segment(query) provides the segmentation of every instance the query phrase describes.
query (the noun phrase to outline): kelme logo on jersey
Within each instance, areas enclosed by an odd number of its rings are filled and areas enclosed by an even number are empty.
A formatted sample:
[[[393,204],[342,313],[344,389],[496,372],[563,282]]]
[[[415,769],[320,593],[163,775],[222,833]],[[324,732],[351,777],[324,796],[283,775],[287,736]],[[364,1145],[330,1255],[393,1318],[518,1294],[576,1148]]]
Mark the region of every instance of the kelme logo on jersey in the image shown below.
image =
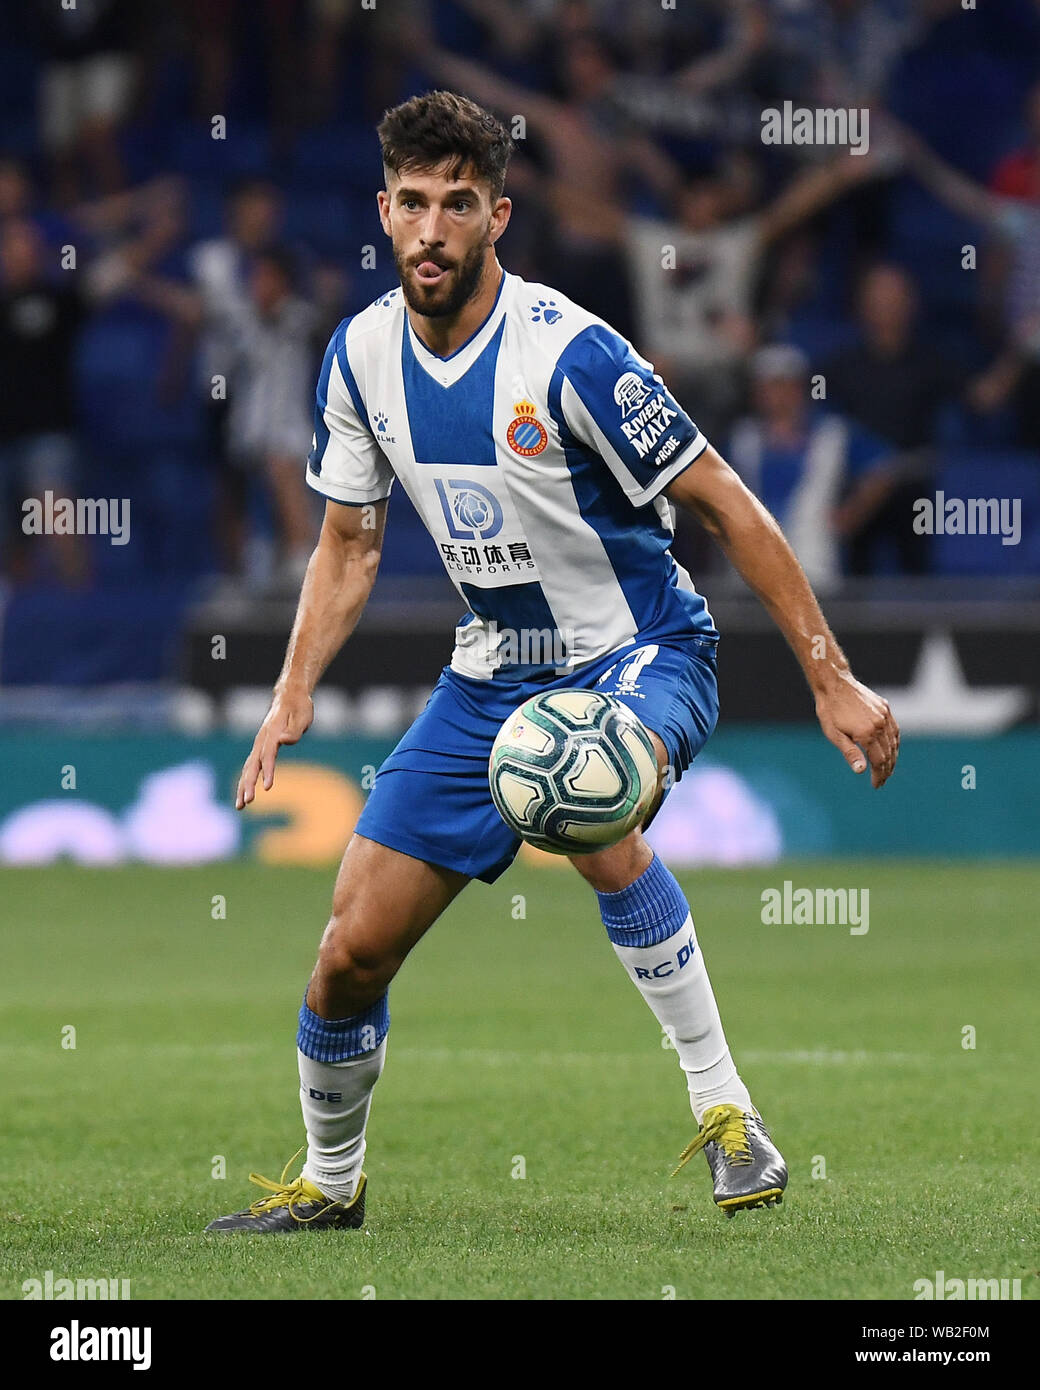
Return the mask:
[[[510,422],[506,435],[507,443],[512,450],[523,457],[532,457],[538,455],[546,448],[548,441],[547,431],[536,417],[536,406],[528,400],[522,400],[514,404],[515,418]]]
[[[613,394],[614,399],[621,409],[623,421],[634,411],[639,409],[653,393],[635,372],[626,372],[615,383]]]
[[[435,485],[449,534],[459,540],[490,539],[498,534],[503,524],[502,508],[494,494],[481,485],[465,479],[435,479]]]
[[[388,434],[389,426],[389,420],[387,414],[383,411],[377,411],[372,416],[373,425],[376,433],[376,437],[380,443],[396,443],[396,438]]]

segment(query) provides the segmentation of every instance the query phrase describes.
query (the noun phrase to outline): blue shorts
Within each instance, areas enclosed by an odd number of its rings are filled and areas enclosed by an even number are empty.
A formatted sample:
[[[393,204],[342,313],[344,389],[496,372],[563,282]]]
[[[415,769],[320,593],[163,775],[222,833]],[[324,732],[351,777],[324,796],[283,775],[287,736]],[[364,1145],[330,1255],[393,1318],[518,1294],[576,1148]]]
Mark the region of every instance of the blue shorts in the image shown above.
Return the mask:
[[[487,776],[491,746],[503,722],[518,706],[533,695],[556,689],[593,688],[614,696],[633,709],[646,727],[662,739],[677,781],[710,736],[718,717],[717,671],[714,639],[671,639],[666,643],[626,648],[557,678],[530,680],[475,680],[445,668],[426,706],[379,771],[356,828],[358,834],[416,858],[492,883],[512,862],[522,842],[503,822],[492,802]]]

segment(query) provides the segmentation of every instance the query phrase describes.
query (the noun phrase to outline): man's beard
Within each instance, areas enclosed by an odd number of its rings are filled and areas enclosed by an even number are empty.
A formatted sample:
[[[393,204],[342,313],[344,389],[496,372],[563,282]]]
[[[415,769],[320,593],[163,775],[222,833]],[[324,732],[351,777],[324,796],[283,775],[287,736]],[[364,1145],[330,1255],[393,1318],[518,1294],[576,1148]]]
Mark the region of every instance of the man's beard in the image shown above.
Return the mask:
[[[407,304],[415,312],[429,318],[449,317],[456,315],[475,294],[484,270],[485,253],[491,241],[485,236],[467,254],[461,263],[454,263],[448,272],[454,275],[454,285],[443,300],[431,301],[415,290],[411,272],[415,271],[415,266],[403,260],[394,247],[395,263]],[[430,256],[420,256],[415,265],[435,258]]]

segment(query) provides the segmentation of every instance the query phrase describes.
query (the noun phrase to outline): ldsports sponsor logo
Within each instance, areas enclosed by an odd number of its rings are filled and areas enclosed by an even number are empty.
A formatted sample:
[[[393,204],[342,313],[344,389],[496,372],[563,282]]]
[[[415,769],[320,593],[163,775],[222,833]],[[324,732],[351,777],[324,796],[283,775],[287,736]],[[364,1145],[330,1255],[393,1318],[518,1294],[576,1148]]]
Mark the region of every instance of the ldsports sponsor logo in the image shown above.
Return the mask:
[[[500,502],[488,488],[464,478],[444,480],[437,478],[435,485],[449,535],[456,540],[492,539],[502,530],[503,512]]]

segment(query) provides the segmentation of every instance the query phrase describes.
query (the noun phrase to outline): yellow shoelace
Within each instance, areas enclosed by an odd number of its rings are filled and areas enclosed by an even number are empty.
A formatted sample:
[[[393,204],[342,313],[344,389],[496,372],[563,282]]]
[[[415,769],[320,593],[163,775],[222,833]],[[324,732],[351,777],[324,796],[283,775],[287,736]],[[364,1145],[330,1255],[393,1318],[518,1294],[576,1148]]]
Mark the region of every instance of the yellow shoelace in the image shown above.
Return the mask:
[[[291,1181],[286,1180],[289,1170],[303,1151],[302,1146],[284,1167],[280,1180],[276,1182],[255,1173],[249,1173],[249,1181],[267,1190],[271,1195],[259,1198],[250,1205],[249,1210],[255,1217],[279,1207],[287,1207],[293,1219],[305,1224],[320,1213],[307,1217],[299,1217],[293,1207],[300,1202],[322,1201],[321,1194],[301,1176]]]
[[[675,1176],[687,1162],[709,1142],[718,1143],[726,1156],[728,1163],[745,1165],[753,1162],[745,1115],[736,1105],[720,1105],[705,1112],[699,1132],[680,1156],[679,1163],[670,1176]]]

